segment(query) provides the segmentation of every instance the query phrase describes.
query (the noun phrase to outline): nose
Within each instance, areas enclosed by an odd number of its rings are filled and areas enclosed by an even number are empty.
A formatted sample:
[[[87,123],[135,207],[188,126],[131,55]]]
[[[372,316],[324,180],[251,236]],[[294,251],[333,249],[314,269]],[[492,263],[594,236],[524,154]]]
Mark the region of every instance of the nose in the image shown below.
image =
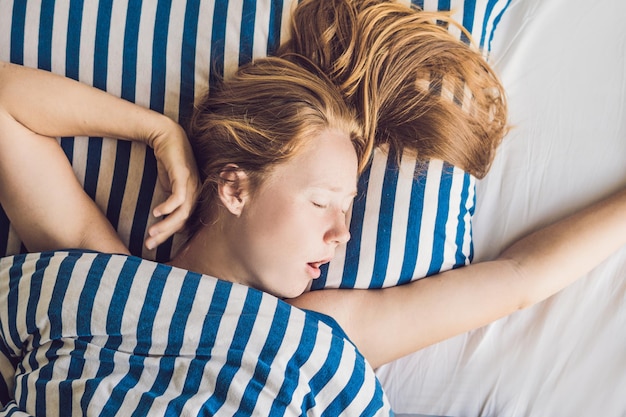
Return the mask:
[[[328,243],[332,243],[338,245],[346,243],[350,238],[350,233],[346,221],[346,217],[344,213],[339,210],[334,214],[332,223],[325,236],[325,241]]]

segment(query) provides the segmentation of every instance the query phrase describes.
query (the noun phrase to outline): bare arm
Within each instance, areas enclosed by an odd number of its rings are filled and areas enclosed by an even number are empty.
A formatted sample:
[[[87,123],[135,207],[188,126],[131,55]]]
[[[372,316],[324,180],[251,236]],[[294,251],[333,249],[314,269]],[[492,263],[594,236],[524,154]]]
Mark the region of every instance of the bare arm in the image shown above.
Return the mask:
[[[592,269],[626,243],[626,190],[614,196],[572,216],[527,236],[511,246],[494,261],[479,263],[446,272],[405,285],[381,290],[329,290],[307,293],[292,302],[297,306],[322,312],[334,316],[369,361],[375,367],[432,344],[482,326],[509,314],[537,303],[556,293]]]
[[[59,136],[99,136],[141,141],[153,148],[160,166],[159,178],[171,187],[172,195],[155,209],[155,215],[170,215],[150,228],[146,246],[155,247],[182,226],[193,205],[197,184],[197,176],[194,159],[184,132],[180,126],[167,117],[78,82],[47,72],[0,62],[0,134],[2,181],[0,199],[17,231],[29,249],[51,249],[77,245],[103,251],[121,250],[117,236],[110,236],[111,227],[99,224],[106,221],[69,173],[61,151],[51,138]],[[103,231],[110,239],[103,239]]]

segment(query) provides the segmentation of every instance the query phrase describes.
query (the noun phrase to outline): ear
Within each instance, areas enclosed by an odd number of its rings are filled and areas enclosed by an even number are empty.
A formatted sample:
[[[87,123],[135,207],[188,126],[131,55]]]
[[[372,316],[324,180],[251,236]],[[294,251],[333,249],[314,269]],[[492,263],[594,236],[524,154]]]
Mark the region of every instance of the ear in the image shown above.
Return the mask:
[[[247,200],[249,183],[247,174],[235,164],[229,164],[224,167],[220,173],[220,180],[218,186],[218,193],[220,200],[226,209],[234,215],[239,217]]]

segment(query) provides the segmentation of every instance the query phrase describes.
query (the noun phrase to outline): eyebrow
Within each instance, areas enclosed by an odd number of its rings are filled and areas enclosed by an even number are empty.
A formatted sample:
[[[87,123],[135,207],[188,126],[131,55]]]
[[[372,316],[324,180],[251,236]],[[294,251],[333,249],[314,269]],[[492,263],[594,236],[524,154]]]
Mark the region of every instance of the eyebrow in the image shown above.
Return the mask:
[[[318,184],[310,187],[310,188],[317,189],[321,189],[326,190],[337,193],[342,193],[342,189],[339,187],[323,183],[325,184]],[[357,189],[355,189],[351,192],[347,193],[348,195],[355,198],[358,193]]]

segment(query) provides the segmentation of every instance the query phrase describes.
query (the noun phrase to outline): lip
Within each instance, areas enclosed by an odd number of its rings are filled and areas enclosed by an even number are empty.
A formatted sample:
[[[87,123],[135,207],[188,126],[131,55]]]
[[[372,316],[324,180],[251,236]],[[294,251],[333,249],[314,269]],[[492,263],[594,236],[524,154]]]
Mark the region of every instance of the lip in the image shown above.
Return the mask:
[[[331,261],[329,260],[331,259],[327,259],[318,261],[314,262],[311,262],[307,263],[307,272],[312,279],[316,279],[320,277],[321,273],[320,267],[325,264],[326,264]]]

